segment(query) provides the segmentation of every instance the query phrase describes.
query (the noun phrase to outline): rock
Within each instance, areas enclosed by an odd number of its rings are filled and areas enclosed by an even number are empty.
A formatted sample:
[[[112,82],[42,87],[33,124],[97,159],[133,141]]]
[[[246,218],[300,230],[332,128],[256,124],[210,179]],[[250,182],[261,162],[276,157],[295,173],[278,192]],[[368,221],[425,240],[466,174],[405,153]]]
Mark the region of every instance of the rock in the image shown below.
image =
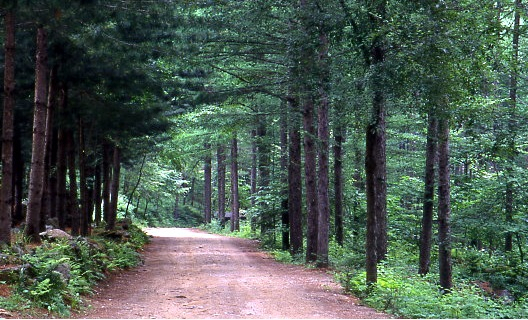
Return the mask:
[[[58,273],[59,274],[62,281],[66,284],[68,283],[71,277],[71,268],[69,264],[67,263],[62,263],[58,265],[57,266],[53,271]]]
[[[124,241],[130,238],[130,234],[124,230],[108,230],[102,233],[101,234],[101,235],[107,238],[113,239],[121,241]]]
[[[21,263],[20,259],[20,255],[14,256],[16,255],[10,254],[6,254],[0,253],[0,266],[12,265],[16,265]]]
[[[18,265],[4,268],[0,269],[0,281],[2,281],[8,283],[17,283],[19,280],[20,276],[24,271],[25,270],[29,268],[29,267],[28,263],[24,265]]]
[[[501,299],[504,304],[509,304],[515,301],[515,299],[513,295],[507,290],[503,289],[504,290],[495,290],[494,292],[494,296],[500,299]]]
[[[19,245],[14,245],[12,248],[13,252],[19,256],[21,257],[22,256],[26,253],[23,248]]]
[[[132,224],[132,220],[127,218],[123,219],[122,219],[116,223],[116,227],[120,227],[124,230],[128,230]]]
[[[64,231],[60,229],[53,229],[40,233],[40,235],[41,237],[46,238],[51,240],[58,239],[73,239],[73,237],[71,235]]]
[[[13,314],[12,314],[6,310],[1,308],[0,309],[0,317],[3,318],[12,318],[13,316]]]

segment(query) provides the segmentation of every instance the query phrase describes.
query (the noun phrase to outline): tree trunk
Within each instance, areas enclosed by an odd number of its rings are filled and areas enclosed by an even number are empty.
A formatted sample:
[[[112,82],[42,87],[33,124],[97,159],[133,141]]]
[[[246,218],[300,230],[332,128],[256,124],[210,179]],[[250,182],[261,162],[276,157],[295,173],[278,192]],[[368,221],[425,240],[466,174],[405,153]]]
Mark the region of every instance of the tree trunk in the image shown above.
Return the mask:
[[[54,165],[53,160],[54,157],[52,152],[56,143],[53,133],[54,131],[54,115],[57,103],[58,83],[57,74],[58,66],[54,65],[50,72],[47,104],[46,125],[46,144],[44,162],[44,175],[42,203],[41,212],[40,229],[45,231],[47,218],[50,218],[53,211],[52,203],[54,202],[54,191],[55,185],[52,184],[51,177],[52,173],[54,174],[55,170],[51,170]]]
[[[109,142],[103,142],[103,147],[102,176],[103,190],[102,190],[103,206],[103,219],[107,226],[108,225],[111,208],[111,204],[110,200],[111,196],[111,188],[112,174],[111,165],[112,151],[112,147]]]
[[[65,229],[66,225],[66,217],[68,198],[68,193],[66,185],[67,177],[67,144],[66,129],[63,121],[60,121],[57,136],[57,168],[56,177],[57,175],[56,205],[55,210],[57,213],[59,228]],[[59,93],[59,98],[57,114],[60,119],[63,120],[65,116],[65,110],[67,106],[67,87],[62,86]]]
[[[79,181],[80,203],[80,234],[83,236],[87,236],[89,233],[89,226],[91,213],[90,208],[90,203],[89,199],[91,195],[89,191],[87,179],[86,147],[85,130],[83,121],[79,117],[78,124],[78,135],[79,146],[78,150],[79,168]]]
[[[343,201],[343,154],[344,132],[343,127],[340,122],[335,130],[334,137],[335,144],[334,145],[334,199],[335,241],[342,247],[344,243],[344,224]]]
[[[94,186],[93,190],[94,212],[94,221],[96,226],[99,226],[102,220],[102,209],[101,205],[102,197],[102,181],[101,164],[95,164],[94,171]]]
[[[371,119],[366,132],[366,147],[365,162],[367,209],[367,258],[366,262],[367,266],[367,283],[373,283],[377,282],[377,263],[386,258],[387,248],[387,231],[386,192],[387,188],[386,183],[386,140],[385,101],[383,83],[383,65],[385,57],[384,49],[380,39],[375,39],[371,53],[372,61],[372,65],[375,70],[371,80],[373,89],[373,97]]]
[[[23,204],[24,194],[23,189],[25,174],[25,168],[22,153],[22,148],[20,139],[20,135],[17,131],[14,136],[13,145],[13,164],[13,183],[14,187],[13,194],[14,201],[13,218],[13,224],[18,225],[24,221]]]
[[[450,179],[449,156],[449,121],[445,115],[439,120],[438,131],[439,138],[438,153],[438,173],[439,177],[438,196],[438,230],[439,252],[439,263],[440,285],[445,291],[449,291],[452,287],[451,242],[450,219],[451,210],[450,195]]]
[[[15,14],[13,8],[6,11],[4,18],[5,26],[5,39],[4,46],[5,50],[4,65],[4,100],[3,111],[2,134],[2,175],[0,215],[0,244],[11,245],[11,232],[13,209],[13,180],[13,161],[14,149],[13,144],[14,134],[15,82]]]
[[[57,173],[58,137],[58,129],[55,127],[52,131],[51,143],[50,148],[50,153],[48,157],[47,157],[50,164],[49,169],[50,170],[48,174],[49,178],[49,187],[47,188],[49,195],[48,205],[48,209],[49,217],[55,220],[55,223],[58,224],[58,213],[56,210],[57,204],[58,178]]]
[[[226,192],[225,188],[226,186],[226,165],[225,161],[226,159],[224,147],[223,145],[218,145],[217,150],[217,163],[218,195],[218,219],[223,223],[225,218]]]
[[[317,151],[315,138],[317,137],[317,132],[314,122],[315,112],[314,97],[316,93],[316,86],[314,85],[316,52],[314,46],[310,45],[307,46],[303,43],[299,43],[300,46],[304,45],[306,48],[298,48],[300,54],[298,64],[300,65],[295,76],[299,84],[300,101],[302,105],[302,117],[304,133],[304,141],[303,139],[305,163],[304,168],[305,174],[305,178],[307,221],[307,231],[306,262],[313,262],[317,261],[318,212],[317,171]],[[306,0],[300,0],[300,6],[302,17],[301,25],[303,36],[302,42],[313,44],[314,20],[313,5]]]
[[[329,138],[330,134],[329,129],[329,96],[328,98],[329,87],[328,40],[326,34],[321,26],[320,32],[319,55],[318,67],[319,71],[319,98],[320,102],[318,110],[318,137],[319,141],[318,158],[318,182],[317,187],[318,195],[317,252],[318,257],[317,262],[318,267],[328,267],[330,214],[329,191]]]
[[[280,114],[280,160],[281,194],[281,216],[282,250],[290,250],[289,224],[288,199],[288,115],[287,108],[283,108]]]
[[[86,216],[85,224],[81,227],[83,228],[82,232],[87,232],[87,235],[90,235],[94,220],[93,213],[94,215],[95,204],[94,200],[95,196],[94,191],[95,185],[94,187],[95,174],[96,168],[94,164],[95,162],[94,155],[91,157],[87,157],[86,162],[85,168],[86,180],[87,178],[86,185],[86,194],[87,196],[85,201],[85,205],[87,209]]]
[[[206,224],[211,223],[212,217],[212,168],[211,149],[211,145],[205,142],[204,147],[206,153],[204,159],[204,219]]]
[[[194,205],[195,195],[195,182],[196,178],[194,177],[192,177],[191,182],[190,195],[190,204],[193,208]]]
[[[315,142],[316,131],[313,123],[314,119],[314,107],[313,100],[309,99],[304,101],[303,112],[303,125],[305,132],[304,136],[305,170],[305,181],[307,208],[307,237],[306,260],[308,262],[313,262],[317,261],[317,235],[318,225],[317,180],[317,152]]]
[[[422,226],[420,240],[419,273],[420,275],[425,275],[429,272],[430,266],[430,259],[432,239],[434,204],[435,182],[435,165],[437,157],[437,128],[438,124],[435,112],[434,107],[431,107],[428,115],[428,126],[426,148],[425,179],[423,209]]]
[[[302,97],[301,90],[301,82],[303,70],[300,61],[302,58],[302,44],[297,41],[292,41],[288,48],[288,56],[291,62],[288,72],[290,83],[288,90],[288,136],[289,140],[288,159],[288,202],[289,220],[290,242],[290,253],[293,255],[300,255],[303,251],[303,216],[302,209],[303,205],[302,178],[302,160],[301,123],[301,111],[300,102]],[[300,31],[299,25],[289,22],[289,32],[293,34]],[[301,0],[300,3],[301,8],[306,4]]]
[[[37,44],[36,65],[35,88],[35,104],[33,128],[33,140],[28,199],[28,203],[25,234],[31,242],[40,242],[40,222],[41,208],[44,178],[44,161],[46,145],[46,102],[47,80],[47,39],[46,32],[41,25],[37,31]]]
[[[75,157],[75,135],[73,130],[67,128],[66,132],[67,146],[67,157],[68,173],[69,189],[68,210],[69,216],[71,223],[71,232],[73,236],[79,236],[80,232],[81,212],[79,207],[77,185],[77,179]]]
[[[288,174],[288,199],[289,221],[291,254],[300,254],[303,250],[302,210],[302,160],[301,139],[299,115],[299,107],[296,100],[289,100],[290,117],[289,136],[289,151]]]
[[[258,154],[257,141],[257,130],[255,129],[251,131],[251,138],[252,136],[251,143],[252,152],[251,155],[251,161],[250,184],[251,206],[254,207],[255,205],[255,200],[257,192],[257,166],[258,162],[257,158]]]
[[[147,200],[146,198],[145,203],[143,217],[146,221],[147,218],[148,206],[150,202],[148,198]]]
[[[513,169],[516,153],[517,119],[516,113],[517,105],[517,98],[519,66],[519,52],[520,30],[520,13],[522,9],[522,0],[514,0],[515,9],[513,26],[512,55],[513,53],[510,79],[508,121],[508,133],[509,137],[508,146],[506,170],[506,181],[505,215],[505,219],[509,229],[513,223],[514,205],[514,187],[513,183],[514,177]],[[513,248],[513,233],[509,230],[505,236],[505,251],[511,251]]]
[[[230,222],[231,222],[231,229],[230,227],[231,232],[238,231],[240,230],[239,223],[239,206],[238,173],[238,151],[237,140],[236,136],[232,139],[231,150],[231,182],[232,204],[232,210]]]
[[[107,230],[111,230],[115,229],[117,218],[118,199],[119,189],[120,176],[121,158],[121,152],[118,146],[114,145],[113,149],[112,166],[112,174],[110,198],[110,209],[108,219]]]

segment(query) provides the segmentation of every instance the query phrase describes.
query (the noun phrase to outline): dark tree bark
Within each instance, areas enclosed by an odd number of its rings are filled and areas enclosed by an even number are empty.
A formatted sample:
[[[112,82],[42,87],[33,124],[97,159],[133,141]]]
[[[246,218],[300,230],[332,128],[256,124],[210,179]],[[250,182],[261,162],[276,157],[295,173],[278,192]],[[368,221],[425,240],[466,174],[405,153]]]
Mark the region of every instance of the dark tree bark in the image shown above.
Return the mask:
[[[387,242],[386,179],[386,119],[384,86],[385,40],[381,35],[377,35],[370,46],[369,59],[368,63],[373,70],[371,81],[372,91],[372,105],[371,118],[366,131],[366,145],[365,162],[367,209],[366,268],[367,272],[366,279],[367,283],[377,283],[377,263],[386,258],[387,248]],[[378,31],[380,22],[385,16],[385,1],[378,1],[372,4],[373,13],[369,19],[374,30]]]
[[[301,139],[299,115],[299,107],[296,100],[292,99],[289,102],[290,117],[289,136],[289,151],[288,174],[288,199],[289,221],[291,254],[300,254],[303,250],[302,212],[302,178]]]
[[[223,145],[218,145],[217,150],[217,168],[218,190],[218,218],[222,223],[225,219],[226,193],[226,189],[225,191],[226,183],[226,162],[225,150]]]
[[[231,224],[230,228],[231,232],[239,231],[239,204],[238,167],[238,144],[236,136],[232,139],[231,148],[231,188],[232,210],[230,222]]]
[[[46,119],[46,144],[44,160],[44,175],[42,203],[41,211],[40,228],[41,230],[45,230],[46,220],[51,217],[52,212],[54,211],[52,205],[54,198],[54,190],[55,186],[52,183],[51,175],[54,170],[52,170],[52,166],[54,166],[52,149],[55,144],[53,132],[54,132],[54,115],[57,103],[58,87],[58,81],[57,76],[58,66],[54,65],[50,71]]]
[[[281,216],[282,250],[290,250],[289,222],[288,201],[288,127],[288,113],[286,108],[283,109],[280,114],[280,152],[281,192]]]
[[[194,177],[192,177],[191,182],[191,187],[189,192],[190,198],[190,205],[193,206],[194,206],[195,194],[195,184],[196,178]]]
[[[508,140],[508,155],[506,169],[506,174],[507,178],[505,194],[506,194],[505,203],[505,219],[507,224],[509,225],[513,224],[514,205],[513,164],[516,154],[516,148],[517,116],[517,98],[519,70],[519,52],[520,30],[520,13],[522,9],[522,0],[515,0],[514,4],[515,8],[513,29],[512,50],[512,63],[510,77],[509,102],[509,109],[508,132],[509,136]],[[505,236],[505,251],[511,251],[513,248],[513,233],[509,231]]]
[[[288,136],[289,140],[288,157],[288,202],[289,220],[290,242],[290,251],[292,255],[300,255],[303,251],[303,214],[302,209],[303,205],[302,178],[302,148],[301,125],[302,117],[301,102],[302,96],[301,91],[302,85],[301,80],[303,69],[300,62],[302,55],[302,44],[297,41],[292,41],[288,48],[288,54],[289,58],[292,62],[288,71],[288,75],[290,79],[290,85],[288,89]],[[289,29],[290,33],[295,33],[299,31],[299,26],[290,22]],[[301,0],[300,5],[301,9],[306,4],[305,1]]]
[[[103,151],[102,172],[102,178],[103,188],[102,192],[103,204],[103,218],[104,222],[108,225],[109,217],[111,210],[111,204],[110,200],[111,196],[111,190],[112,172],[111,168],[112,150],[112,145],[108,142],[103,142]]]
[[[318,123],[318,137],[319,141],[318,158],[318,182],[317,186],[318,196],[318,222],[317,251],[318,259],[317,263],[318,267],[327,267],[329,263],[328,257],[329,251],[330,206],[329,197],[329,139],[330,135],[329,124],[329,99],[328,95],[330,78],[329,80],[328,49],[328,39],[324,30],[324,26],[320,26],[319,45],[319,58],[318,62],[319,78],[319,94]]]
[[[307,262],[317,262],[317,241],[318,229],[317,176],[317,152],[315,144],[316,131],[314,124],[314,105],[313,100],[309,98],[303,104],[303,126],[305,131],[303,145],[304,143],[305,164],[304,168],[305,174],[306,201],[307,203],[307,236],[306,259]]]
[[[14,93],[15,89],[15,51],[16,47],[15,38],[15,14],[13,8],[6,11],[4,18],[5,26],[5,38],[4,47],[5,51],[4,62],[4,100],[3,111],[2,134],[2,176],[0,218],[0,244],[11,245],[11,232],[13,209],[13,159],[14,119],[15,97]]]
[[[334,183],[334,209],[335,231],[335,238],[337,243],[341,246],[343,246],[344,240],[344,223],[343,200],[343,189],[344,185],[343,178],[343,154],[344,132],[343,126],[339,123],[334,134]]]
[[[73,130],[70,129],[66,130],[67,152],[68,179],[69,183],[68,213],[71,224],[71,232],[74,237],[80,234],[81,211],[80,211],[78,199],[77,181],[76,166],[75,143],[75,135]]]
[[[80,204],[80,234],[83,236],[87,236],[89,233],[90,216],[91,216],[90,206],[90,202],[89,200],[91,196],[88,185],[87,176],[86,145],[85,130],[83,121],[79,117],[78,124],[78,138],[79,146],[78,150],[79,172],[79,182]]]
[[[96,163],[94,170],[94,186],[93,190],[94,208],[94,221],[96,226],[99,226],[102,220],[102,209],[101,205],[102,197],[102,178],[101,165]]]
[[[14,137],[13,150],[13,164],[14,162],[13,170],[13,183],[14,187],[13,194],[14,201],[13,218],[13,224],[14,226],[18,225],[24,221],[23,205],[24,193],[24,188],[25,168],[23,159],[22,154],[22,150],[20,138],[20,134],[16,132]]]
[[[258,161],[257,156],[258,158],[257,137],[257,130],[255,129],[251,131],[251,138],[252,136],[251,144],[252,148],[251,159],[250,185],[251,205],[253,208],[255,205],[255,197],[257,193],[257,174],[258,168],[257,170]]]
[[[438,230],[439,252],[439,263],[440,285],[445,291],[449,291],[452,287],[452,274],[451,251],[451,241],[450,218],[451,211],[450,194],[450,179],[449,156],[449,121],[445,115],[439,119],[438,132],[438,138],[439,142],[438,149],[438,178],[439,182],[438,189]]]
[[[205,143],[204,148],[206,153],[204,157],[204,201],[204,219],[206,224],[211,223],[212,217],[212,167],[211,150],[211,146],[209,143]]]
[[[437,157],[437,128],[438,124],[434,108],[435,107],[431,107],[428,116],[428,126],[426,148],[425,179],[422,225],[420,240],[419,274],[426,275],[430,269],[430,259],[432,240],[434,205],[435,181],[435,165]]]
[[[46,145],[46,102],[47,80],[47,36],[44,28],[40,26],[37,31],[37,44],[36,65],[35,88],[35,104],[33,126],[33,135],[32,154],[29,185],[28,203],[25,234],[31,242],[40,242],[40,222],[42,198],[44,178],[44,165]]]
[[[301,18],[301,26],[304,39],[302,42],[309,44],[297,44],[305,46],[299,51],[299,69],[295,75],[299,82],[300,102],[302,106],[302,118],[304,133],[303,141],[305,162],[304,163],[306,196],[307,226],[306,262],[316,262],[318,257],[317,253],[318,219],[317,163],[317,152],[316,143],[317,131],[314,123],[316,110],[314,101],[316,93],[316,89],[314,84],[316,57],[313,35],[314,31],[313,10],[314,5],[306,0],[300,0]]]
[[[107,225],[107,230],[114,230],[116,225],[117,217],[118,198],[119,190],[120,175],[121,161],[121,151],[118,146],[114,145],[113,147],[112,166],[112,176],[110,192],[110,208]]]
[[[59,228],[65,229],[66,225],[66,216],[68,199],[67,182],[67,139],[64,121],[60,121],[57,136],[57,161],[56,174],[57,178],[56,191],[56,203],[55,210],[57,213]],[[65,116],[65,110],[67,106],[67,87],[61,86],[58,103],[57,112],[59,119],[63,120]]]
[[[58,178],[57,173],[57,167],[58,161],[57,157],[58,153],[58,130],[55,126],[52,132],[51,142],[50,149],[50,153],[47,158],[50,164],[48,176],[49,176],[49,187],[46,189],[49,195],[48,206],[49,217],[55,220],[56,223],[58,223],[58,212],[56,211],[57,203]]]
[[[90,235],[92,227],[94,220],[93,213],[94,215],[95,206],[94,197],[95,199],[94,188],[95,174],[96,168],[94,164],[95,162],[94,155],[88,155],[86,159],[85,171],[86,173],[86,196],[85,205],[87,209],[87,213],[85,222],[82,228],[83,228],[82,232],[87,232],[86,235]]]

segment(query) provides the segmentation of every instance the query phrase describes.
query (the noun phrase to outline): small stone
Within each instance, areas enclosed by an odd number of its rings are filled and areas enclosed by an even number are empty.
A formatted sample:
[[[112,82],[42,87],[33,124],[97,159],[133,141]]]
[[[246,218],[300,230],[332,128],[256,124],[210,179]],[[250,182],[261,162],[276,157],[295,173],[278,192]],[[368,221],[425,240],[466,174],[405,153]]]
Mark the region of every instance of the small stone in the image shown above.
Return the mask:
[[[49,240],[58,239],[73,239],[73,237],[71,235],[64,231],[60,229],[53,229],[40,233],[40,235],[41,237],[51,239]]]

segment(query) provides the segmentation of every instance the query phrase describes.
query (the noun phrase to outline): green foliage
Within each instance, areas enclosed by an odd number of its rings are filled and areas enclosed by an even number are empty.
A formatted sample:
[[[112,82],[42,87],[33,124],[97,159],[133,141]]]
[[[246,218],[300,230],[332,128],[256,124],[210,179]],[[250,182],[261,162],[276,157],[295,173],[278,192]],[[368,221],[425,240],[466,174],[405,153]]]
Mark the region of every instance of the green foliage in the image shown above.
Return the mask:
[[[138,252],[144,244],[148,242],[148,237],[140,228],[130,224],[127,231],[127,240],[118,241],[98,236],[90,238],[77,237],[70,240],[64,239],[58,239],[51,241],[45,241],[39,246],[32,248],[24,246],[25,253],[17,258],[21,267],[18,277],[8,284],[14,288],[14,292],[10,297],[0,299],[0,307],[10,310],[19,310],[35,307],[46,308],[50,313],[68,316],[72,308],[77,309],[82,305],[81,295],[92,293],[92,287],[99,281],[105,278],[107,272],[135,266],[141,262],[141,258]],[[9,248],[3,253],[8,255],[13,254]]]
[[[178,206],[178,218],[173,221],[174,225],[180,227],[195,227],[201,224],[204,220],[204,216],[203,212],[199,209],[195,207],[188,205]]]
[[[495,299],[483,294],[481,289],[468,280],[458,279],[456,285],[450,293],[442,293],[437,282],[438,275],[434,273],[424,277],[411,273],[405,273],[400,269],[390,267],[391,261],[380,266],[377,284],[369,286],[365,284],[365,271],[337,273],[336,277],[348,291],[357,295],[370,306],[404,318],[522,318],[528,307],[522,299],[512,303],[506,303],[499,299]]]

